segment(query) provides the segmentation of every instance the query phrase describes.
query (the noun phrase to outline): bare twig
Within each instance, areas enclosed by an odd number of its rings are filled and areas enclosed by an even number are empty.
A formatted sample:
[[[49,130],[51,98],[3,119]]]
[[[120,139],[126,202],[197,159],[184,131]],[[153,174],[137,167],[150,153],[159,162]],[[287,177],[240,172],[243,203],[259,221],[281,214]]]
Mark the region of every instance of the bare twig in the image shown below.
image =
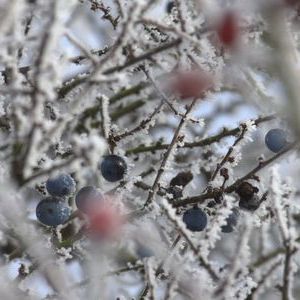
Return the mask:
[[[195,105],[197,101],[196,97],[187,109],[185,114],[181,119],[177,128],[174,134],[171,142],[164,156],[151,189],[150,189],[147,200],[146,201],[144,205],[144,208],[148,207],[151,203],[158,189],[160,179],[164,172],[168,161],[173,149],[177,143],[179,135],[188,115],[191,111]]]
[[[234,136],[240,133],[242,128],[243,127],[239,126],[235,128],[228,130],[229,129],[225,129],[220,133],[215,135],[195,142],[187,142],[181,145],[177,147],[181,148],[187,148],[202,147],[207,146],[220,141],[222,139],[229,136]],[[169,144],[166,144],[158,143],[153,145],[147,146],[141,146],[127,150],[126,153],[128,155],[141,153],[145,152],[149,152],[163,150],[168,148]],[[273,115],[269,115],[271,116],[262,117],[255,120],[254,123],[256,125],[272,120],[276,117]]]

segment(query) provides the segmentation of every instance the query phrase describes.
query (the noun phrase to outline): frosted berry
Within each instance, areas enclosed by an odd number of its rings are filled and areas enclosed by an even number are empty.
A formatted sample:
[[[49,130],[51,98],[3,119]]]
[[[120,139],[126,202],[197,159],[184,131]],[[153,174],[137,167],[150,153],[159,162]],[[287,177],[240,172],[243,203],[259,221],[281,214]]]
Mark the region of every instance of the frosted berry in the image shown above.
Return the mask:
[[[127,166],[125,161],[122,157],[115,155],[106,155],[101,163],[100,167],[102,175],[107,181],[114,182],[121,180],[124,176],[127,170]]]
[[[94,208],[98,203],[99,201],[103,200],[103,196],[99,190],[92,186],[87,186],[80,189],[75,198],[75,202],[78,209],[83,212],[88,212]]]
[[[231,47],[235,45],[237,42],[239,38],[240,31],[237,16],[234,12],[230,11],[228,11],[224,13],[224,14],[221,18],[217,26],[217,33],[219,40],[223,45],[227,47]]]
[[[198,208],[190,208],[192,209],[188,209],[183,215],[183,221],[188,229],[194,232],[201,231],[207,226],[207,217],[206,213],[202,210]]]
[[[236,226],[238,222],[239,212],[237,208],[235,208],[231,211],[233,212],[227,217],[226,221],[226,225],[223,225],[221,228],[222,232],[227,233],[229,233],[233,231]]]
[[[76,188],[76,184],[73,178],[68,174],[61,174],[57,176],[52,178],[49,178],[46,183],[46,188],[49,194],[56,197],[63,197],[68,195],[74,192]]]
[[[284,130],[280,129],[272,129],[266,134],[265,139],[265,143],[269,150],[276,153],[280,152],[281,150],[285,148],[288,144],[286,137],[286,133]]]
[[[70,216],[71,212],[70,208],[68,207],[62,199],[54,197],[48,197],[40,201],[36,208],[36,215],[38,220],[45,225],[50,226],[56,226],[62,224],[66,222]]]

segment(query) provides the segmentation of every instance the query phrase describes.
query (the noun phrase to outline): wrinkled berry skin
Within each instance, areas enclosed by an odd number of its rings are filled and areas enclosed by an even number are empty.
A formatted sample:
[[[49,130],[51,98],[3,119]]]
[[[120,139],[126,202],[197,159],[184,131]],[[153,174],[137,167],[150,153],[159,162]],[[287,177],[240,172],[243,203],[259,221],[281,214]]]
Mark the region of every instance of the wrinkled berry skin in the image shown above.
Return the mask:
[[[101,163],[100,168],[102,175],[107,181],[111,182],[115,182],[121,180],[124,176],[127,170],[127,166],[125,161],[122,157],[115,155],[106,155]]]
[[[239,202],[239,207],[246,210],[253,211],[257,210],[259,207],[261,203],[261,199],[256,195],[252,195],[254,196],[249,199],[245,199],[241,198]]]
[[[207,225],[207,217],[206,213],[202,210],[198,208],[191,208],[193,209],[188,209],[183,215],[183,221],[188,229],[194,232],[202,231]]]
[[[288,143],[286,137],[286,133],[284,130],[280,129],[272,129],[266,134],[265,139],[265,143],[269,150],[270,150],[275,153],[277,153],[279,152],[286,147]]]
[[[92,186],[87,186],[80,189],[75,198],[75,202],[78,209],[83,212],[87,213],[95,207],[98,203],[100,201],[103,199],[103,195],[96,188]]]
[[[57,176],[52,178],[49,178],[46,183],[46,188],[48,192],[51,196],[58,197],[63,197],[68,195],[74,192],[76,188],[76,184],[73,178],[68,174],[61,174]]]
[[[225,233],[231,233],[234,229],[236,226],[238,222],[239,212],[237,208],[235,208],[231,211],[233,212],[227,217],[226,221],[227,223],[221,227],[222,232]]]
[[[38,220],[45,225],[50,226],[57,226],[66,222],[70,216],[71,215],[71,211],[69,207],[59,198],[53,197],[48,197],[40,201],[36,208],[36,215]]]

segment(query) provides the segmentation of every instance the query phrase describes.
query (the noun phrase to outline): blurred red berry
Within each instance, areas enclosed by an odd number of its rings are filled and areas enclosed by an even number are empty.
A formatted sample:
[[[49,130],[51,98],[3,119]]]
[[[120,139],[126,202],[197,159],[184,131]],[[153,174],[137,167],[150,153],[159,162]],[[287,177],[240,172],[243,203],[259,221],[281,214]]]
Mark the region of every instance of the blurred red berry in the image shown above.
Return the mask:
[[[192,71],[180,72],[176,74],[172,81],[171,86],[172,91],[179,95],[181,99],[200,97],[210,88],[211,88],[213,84],[211,75],[199,70],[194,70]]]
[[[237,16],[234,12],[230,11],[226,11],[222,16],[218,24],[217,25],[217,29],[216,29],[219,40],[224,46],[229,47],[235,46],[239,38],[240,32],[240,28],[238,22],[238,18]]]
[[[87,216],[88,220],[87,232],[89,236],[94,237],[92,238],[106,239],[115,237],[120,231],[121,227],[124,222],[124,220],[119,211],[115,207],[108,203],[100,203],[97,207],[93,205],[93,210],[90,210]]]
[[[284,3],[289,6],[293,6],[299,4],[300,4],[300,0],[283,0]]]

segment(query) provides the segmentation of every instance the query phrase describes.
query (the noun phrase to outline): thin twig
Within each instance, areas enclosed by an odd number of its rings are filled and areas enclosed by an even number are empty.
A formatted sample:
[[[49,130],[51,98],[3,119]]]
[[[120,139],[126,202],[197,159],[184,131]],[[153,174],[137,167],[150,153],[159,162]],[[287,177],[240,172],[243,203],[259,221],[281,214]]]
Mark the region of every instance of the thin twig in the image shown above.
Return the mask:
[[[240,126],[242,127],[240,135],[237,138],[231,147],[230,146],[226,154],[223,158],[221,162],[217,164],[217,167],[211,177],[210,182],[214,180],[218,174],[218,173],[220,170],[228,160],[233,151],[235,146],[242,140],[247,129],[247,127],[245,126]]]
[[[159,187],[159,181],[165,170],[166,165],[168,161],[173,149],[177,143],[179,135],[188,115],[191,111],[195,105],[197,101],[196,97],[189,106],[186,111],[184,116],[182,117],[176,130],[174,134],[171,142],[164,156],[159,169],[158,170],[157,175],[152,186],[152,187],[149,192],[148,197],[144,205],[144,208],[151,204],[152,200],[157,192]]]
[[[234,136],[240,133],[241,131],[241,126],[237,127],[229,130],[230,129],[223,129],[223,131],[218,134],[201,140],[196,142],[187,142],[182,144],[177,147],[179,148],[187,148],[202,147],[207,146],[220,141],[222,139],[229,136]],[[148,146],[139,146],[135,148],[129,149],[126,151],[126,155],[139,154],[139,153],[156,151],[161,150],[167,149],[169,145],[170,144],[167,144],[158,143]],[[275,117],[275,115],[271,115],[269,116],[257,118],[254,122],[255,125],[259,125],[259,124],[273,120]]]

